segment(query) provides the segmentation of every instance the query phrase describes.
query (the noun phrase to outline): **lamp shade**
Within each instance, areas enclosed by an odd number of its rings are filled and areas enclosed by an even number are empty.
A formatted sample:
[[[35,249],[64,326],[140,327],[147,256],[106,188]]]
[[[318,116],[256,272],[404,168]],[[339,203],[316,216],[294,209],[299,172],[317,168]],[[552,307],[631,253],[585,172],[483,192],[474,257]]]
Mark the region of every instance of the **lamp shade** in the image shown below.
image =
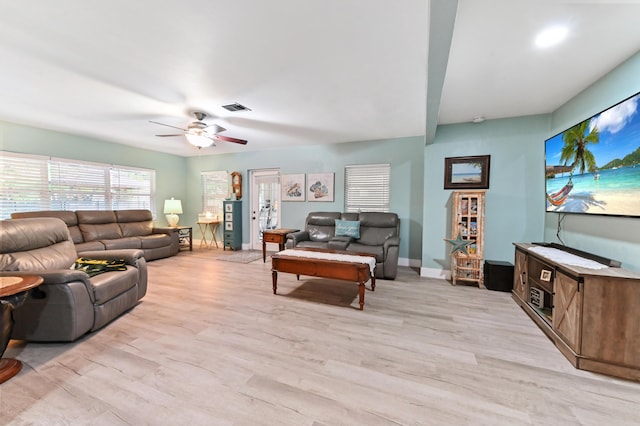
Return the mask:
[[[171,200],[165,200],[164,205],[164,213],[167,214],[182,214],[183,212],[182,207],[181,200],[176,200],[173,198],[169,199]]]
[[[183,213],[182,207],[181,200],[175,200],[173,197],[169,200],[165,200],[164,205],[164,211],[168,224],[172,227],[176,227],[179,221],[179,216],[177,215]]]

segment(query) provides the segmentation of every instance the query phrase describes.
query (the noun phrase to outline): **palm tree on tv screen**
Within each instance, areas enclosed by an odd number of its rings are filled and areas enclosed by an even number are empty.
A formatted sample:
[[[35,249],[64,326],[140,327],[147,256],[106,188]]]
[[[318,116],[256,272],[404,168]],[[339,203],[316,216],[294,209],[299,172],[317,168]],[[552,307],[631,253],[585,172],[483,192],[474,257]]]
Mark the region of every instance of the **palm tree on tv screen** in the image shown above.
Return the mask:
[[[595,144],[599,143],[599,132],[596,126],[589,130],[589,124],[591,120],[586,120],[569,129],[563,133],[562,137],[564,145],[561,151],[561,160],[566,165],[571,161],[573,161],[570,167],[572,168],[571,175],[573,175],[573,171],[577,166],[581,175],[585,170],[592,171],[596,169],[596,162],[595,157],[592,152],[588,149],[588,144]]]

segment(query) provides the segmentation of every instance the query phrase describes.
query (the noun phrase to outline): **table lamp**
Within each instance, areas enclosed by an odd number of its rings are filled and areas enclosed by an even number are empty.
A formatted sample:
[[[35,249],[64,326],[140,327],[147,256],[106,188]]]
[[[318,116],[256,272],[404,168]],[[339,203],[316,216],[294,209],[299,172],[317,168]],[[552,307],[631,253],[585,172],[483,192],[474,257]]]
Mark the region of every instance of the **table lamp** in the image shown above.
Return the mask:
[[[183,213],[182,207],[181,200],[175,200],[173,197],[169,200],[165,200],[164,205],[164,212],[166,216],[167,221],[170,227],[177,227],[179,220],[179,216],[177,215]]]

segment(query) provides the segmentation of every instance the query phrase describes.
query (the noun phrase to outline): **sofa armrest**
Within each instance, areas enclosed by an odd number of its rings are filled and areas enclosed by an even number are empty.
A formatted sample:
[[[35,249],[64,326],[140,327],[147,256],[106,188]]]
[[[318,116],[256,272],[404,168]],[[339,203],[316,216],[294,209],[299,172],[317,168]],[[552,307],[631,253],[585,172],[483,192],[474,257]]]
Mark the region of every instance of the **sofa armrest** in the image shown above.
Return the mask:
[[[88,285],[89,276],[85,272],[72,269],[54,269],[56,270],[38,271],[31,271],[27,270],[19,271],[6,271],[0,272],[0,276],[19,276],[32,275],[41,276],[43,279],[43,285],[48,284],[63,284],[75,281],[81,281]]]
[[[177,255],[180,250],[180,241],[179,232],[178,228],[172,227],[152,227],[152,234],[165,234],[170,236],[171,240],[171,244],[170,255],[173,256]]]
[[[128,265],[137,266],[138,260],[144,257],[144,251],[140,249],[118,249],[116,250],[94,251],[87,251],[78,253],[79,256],[90,259],[101,260],[116,260],[123,259]]]
[[[334,236],[329,240],[327,244],[327,248],[335,250],[346,250],[349,244],[354,241],[354,237],[344,236]]]
[[[386,254],[390,247],[397,246],[399,246],[399,241],[400,241],[399,237],[391,237],[386,240],[383,244],[383,250]]]
[[[153,227],[151,232],[155,234],[162,233],[172,236],[171,235],[175,233],[176,235],[178,232],[178,228],[172,227]]]
[[[307,241],[311,238],[309,238],[309,233],[306,231],[296,231],[298,232],[294,232],[287,234],[286,248],[292,248],[296,247],[299,242],[303,241]]]
[[[37,298],[42,298],[40,295],[46,294],[46,286],[62,286],[73,283],[80,283],[86,290],[89,300],[93,303],[95,299],[93,290],[93,286],[90,281],[90,277],[83,271],[72,269],[53,269],[55,270],[37,271],[30,270],[18,271],[6,271],[0,272],[0,276],[11,276],[34,275],[43,277],[43,283],[39,286],[31,290],[32,297]]]

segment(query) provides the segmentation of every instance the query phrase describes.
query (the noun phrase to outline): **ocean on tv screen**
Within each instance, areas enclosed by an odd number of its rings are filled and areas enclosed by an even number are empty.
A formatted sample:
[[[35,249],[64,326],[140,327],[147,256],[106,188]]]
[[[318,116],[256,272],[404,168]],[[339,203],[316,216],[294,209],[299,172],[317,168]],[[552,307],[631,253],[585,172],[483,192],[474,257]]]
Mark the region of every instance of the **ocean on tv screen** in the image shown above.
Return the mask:
[[[547,211],[557,212],[633,216],[640,216],[640,92],[627,99],[547,140],[545,144],[546,164],[545,164]]]

